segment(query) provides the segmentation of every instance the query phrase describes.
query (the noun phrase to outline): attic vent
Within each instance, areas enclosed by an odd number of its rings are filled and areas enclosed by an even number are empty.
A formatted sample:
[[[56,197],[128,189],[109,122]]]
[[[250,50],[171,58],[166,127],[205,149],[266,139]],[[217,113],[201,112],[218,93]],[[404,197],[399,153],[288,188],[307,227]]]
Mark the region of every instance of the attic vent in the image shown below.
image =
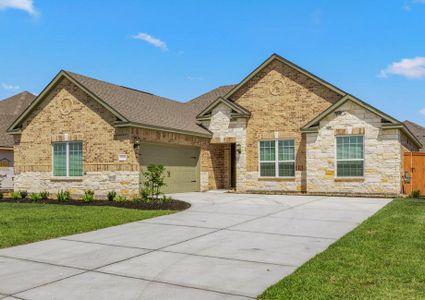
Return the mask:
[[[335,115],[338,116],[339,116],[343,115],[344,111],[335,111]]]

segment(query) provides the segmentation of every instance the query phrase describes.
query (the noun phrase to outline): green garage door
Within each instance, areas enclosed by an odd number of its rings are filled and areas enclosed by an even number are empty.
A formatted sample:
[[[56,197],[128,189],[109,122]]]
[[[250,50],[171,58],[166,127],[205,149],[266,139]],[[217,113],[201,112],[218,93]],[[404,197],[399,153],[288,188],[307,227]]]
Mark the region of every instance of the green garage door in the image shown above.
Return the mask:
[[[183,146],[152,144],[143,143],[141,146],[141,154],[140,156],[142,171],[143,172],[149,164],[163,165],[165,168],[165,181],[167,185],[161,190],[165,193],[172,193],[198,191],[200,190],[199,156],[200,152],[198,147]]]

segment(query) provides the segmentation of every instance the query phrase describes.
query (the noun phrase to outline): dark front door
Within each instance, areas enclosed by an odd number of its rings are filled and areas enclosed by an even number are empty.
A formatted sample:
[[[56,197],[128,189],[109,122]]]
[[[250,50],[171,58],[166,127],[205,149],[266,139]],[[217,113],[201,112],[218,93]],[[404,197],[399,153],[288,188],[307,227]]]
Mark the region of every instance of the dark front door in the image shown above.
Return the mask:
[[[231,176],[231,188],[236,188],[236,150],[236,145],[237,144],[233,143],[231,145],[231,164],[230,168]]]

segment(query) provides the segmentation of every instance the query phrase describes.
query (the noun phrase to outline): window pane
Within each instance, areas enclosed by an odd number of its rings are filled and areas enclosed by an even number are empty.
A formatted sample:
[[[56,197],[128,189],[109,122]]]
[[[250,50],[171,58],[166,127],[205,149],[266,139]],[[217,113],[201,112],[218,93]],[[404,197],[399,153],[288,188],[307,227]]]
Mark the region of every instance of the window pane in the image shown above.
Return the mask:
[[[82,143],[80,142],[75,142],[73,143],[69,143],[69,176],[82,176],[83,174],[83,160],[82,147]]]
[[[260,144],[260,161],[274,161],[275,159],[275,141],[261,141]]]
[[[279,161],[283,161],[294,160],[295,158],[295,153],[294,140],[285,140],[283,141],[279,141],[278,144],[278,148],[279,154],[278,152],[279,157]]]
[[[279,176],[284,177],[294,177],[295,175],[295,162],[280,162],[279,165]]]
[[[66,176],[66,144],[64,143],[53,144],[53,176]]]
[[[275,163],[260,163],[260,176],[273,176],[273,178],[276,174],[275,169]]]
[[[337,137],[337,160],[361,159],[363,159],[364,155],[363,150],[363,137],[361,136],[347,136],[345,137]]]
[[[338,161],[337,164],[337,176],[340,177],[356,177],[363,176],[363,161]]]

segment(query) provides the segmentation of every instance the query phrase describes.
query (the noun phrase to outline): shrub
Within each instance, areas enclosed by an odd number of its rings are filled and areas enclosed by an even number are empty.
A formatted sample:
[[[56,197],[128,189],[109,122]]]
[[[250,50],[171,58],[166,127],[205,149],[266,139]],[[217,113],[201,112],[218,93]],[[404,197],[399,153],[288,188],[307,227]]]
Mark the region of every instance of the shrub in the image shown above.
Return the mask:
[[[82,198],[83,201],[89,203],[87,202],[92,202],[94,199],[94,194],[95,194],[93,190],[85,190],[84,194]]]
[[[418,190],[412,190],[410,197],[413,198],[419,198],[420,196],[420,191]]]
[[[70,192],[68,191],[66,191],[60,190],[57,195],[57,200],[60,202],[69,202],[67,201],[71,200]]]
[[[129,200],[124,196],[118,195],[114,197],[113,201],[116,202],[126,202]]]
[[[44,191],[40,192],[41,201],[42,200],[48,200],[49,196],[49,192],[45,191]]]
[[[26,199],[28,195],[28,192],[25,190],[21,191],[19,191],[20,195],[22,199]]]
[[[31,193],[30,198],[31,196],[31,200],[36,202],[42,200],[42,198],[40,194],[38,193]]]
[[[21,193],[19,191],[15,191],[11,193],[11,197],[14,201],[15,200],[21,199]]]
[[[3,192],[0,191],[0,200],[3,199],[4,195],[3,196]]]
[[[114,199],[117,195],[118,194],[114,191],[109,191],[107,194],[107,199],[110,201],[114,201]]]
[[[145,178],[144,184],[144,188],[140,194],[145,198],[149,198],[158,200],[158,198],[161,193],[161,188],[166,185],[165,182],[165,177],[163,174],[165,170],[164,166],[151,164],[147,166],[147,170],[142,174]]]
[[[172,198],[165,195],[163,195],[162,200],[163,203],[168,203],[172,202],[173,199]]]

